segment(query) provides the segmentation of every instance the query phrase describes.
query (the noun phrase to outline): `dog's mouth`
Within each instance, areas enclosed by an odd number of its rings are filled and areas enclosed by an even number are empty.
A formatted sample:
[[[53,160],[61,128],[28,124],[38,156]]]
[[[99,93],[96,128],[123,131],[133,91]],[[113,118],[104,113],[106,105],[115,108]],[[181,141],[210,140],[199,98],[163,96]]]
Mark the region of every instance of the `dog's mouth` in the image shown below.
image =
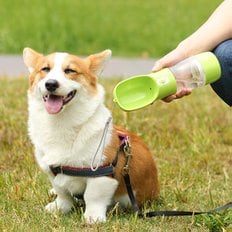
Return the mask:
[[[59,113],[62,109],[64,105],[71,101],[74,97],[76,93],[76,90],[74,90],[69,93],[69,94],[65,96],[61,96],[52,94],[50,94],[43,96],[43,99],[45,103],[45,107],[48,113],[50,114],[54,114]]]

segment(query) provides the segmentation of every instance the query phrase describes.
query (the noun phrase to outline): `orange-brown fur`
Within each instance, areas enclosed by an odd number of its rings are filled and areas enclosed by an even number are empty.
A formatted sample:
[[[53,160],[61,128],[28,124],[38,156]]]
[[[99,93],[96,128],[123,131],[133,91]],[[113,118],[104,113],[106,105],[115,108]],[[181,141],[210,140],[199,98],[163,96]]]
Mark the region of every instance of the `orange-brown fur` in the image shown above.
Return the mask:
[[[114,131],[112,144],[107,148],[105,153],[108,157],[108,161],[112,162],[114,160],[119,144],[118,132],[122,133],[129,136],[129,141],[131,148],[131,153],[132,157],[129,164],[129,173],[133,190],[136,192],[136,197],[137,203],[141,206],[145,202],[157,198],[159,194],[159,190],[158,173],[157,169],[156,164],[151,153],[145,143],[136,135],[119,126],[114,126]],[[115,169],[115,178],[119,181],[119,185],[117,190],[115,194],[118,197],[126,194],[127,192],[122,173],[122,170],[126,163],[126,158],[124,153],[120,152],[119,156],[118,163]]]
[[[68,75],[66,75],[68,79],[75,80],[76,80],[83,84],[83,86],[85,86],[86,90],[87,88],[92,95],[96,94],[96,89],[97,79],[95,75],[93,75],[91,69],[95,69],[95,65],[94,60],[94,56],[91,56],[85,59],[82,59],[78,57],[73,55],[69,55],[66,61],[63,65],[63,69],[68,68],[70,68],[76,71],[76,73],[72,73]],[[54,53],[47,56],[43,56],[42,54],[36,53],[34,58],[31,62],[33,67],[35,68],[33,72],[31,74],[29,79],[29,83],[30,89],[33,89],[36,84],[47,75],[44,73],[41,69],[44,67],[48,67],[53,68]],[[91,64],[90,62],[91,58],[93,62]]]

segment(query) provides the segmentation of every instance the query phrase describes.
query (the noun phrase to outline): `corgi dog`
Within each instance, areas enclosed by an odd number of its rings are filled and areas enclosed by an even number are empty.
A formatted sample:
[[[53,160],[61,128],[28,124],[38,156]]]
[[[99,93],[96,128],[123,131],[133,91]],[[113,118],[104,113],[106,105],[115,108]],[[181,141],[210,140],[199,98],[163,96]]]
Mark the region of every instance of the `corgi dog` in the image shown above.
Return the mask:
[[[118,202],[125,207],[131,204],[128,196],[122,173],[123,168],[128,164],[131,184],[138,205],[142,206],[145,202],[155,199],[159,194],[159,188],[157,167],[152,155],[148,148],[138,136],[120,127],[113,125],[111,112],[104,104],[104,88],[98,82],[98,77],[111,54],[110,49],[84,58],[62,52],[58,52],[46,55],[37,52],[30,48],[25,48],[23,52],[23,60],[29,71],[28,106],[29,114],[28,125],[29,135],[35,149],[35,156],[39,166],[48,176],[56,195],[56,199],[45,207],[46,211],[51,212],[60,211],[67,214],[74,206],[74,195],[82,195],[85,203],[84,219],[88,223],[105,222],[108,205]],[[131,152],[130,162],[120,149],[119,133],[127,136]],[[104,174],[105,169],[113,168],[113,174]],[[80,175],[68,175],[74,170],[80,171]]]

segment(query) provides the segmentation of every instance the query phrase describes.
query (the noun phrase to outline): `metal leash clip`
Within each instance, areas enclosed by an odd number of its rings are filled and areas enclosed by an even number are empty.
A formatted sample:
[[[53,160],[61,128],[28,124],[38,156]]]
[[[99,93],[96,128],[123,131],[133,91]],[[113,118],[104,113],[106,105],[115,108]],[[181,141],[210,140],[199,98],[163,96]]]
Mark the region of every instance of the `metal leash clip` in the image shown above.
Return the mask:
[[[129,141],[129,137],[127,136],[124,142],[126,144],[123,147],[123,151],[126,157],[126,163],[122,170],[123,177],[124,176],[126,176],[124,175],[129,174],[129,164],[132,157],[131,151],[131,147]]]

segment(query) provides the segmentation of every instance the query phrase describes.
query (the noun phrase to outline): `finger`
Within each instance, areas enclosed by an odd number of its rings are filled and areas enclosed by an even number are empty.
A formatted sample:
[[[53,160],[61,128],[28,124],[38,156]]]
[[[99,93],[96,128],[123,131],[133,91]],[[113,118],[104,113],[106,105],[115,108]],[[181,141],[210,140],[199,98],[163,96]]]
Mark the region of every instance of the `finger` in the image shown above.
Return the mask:
[[[168,103],[176,99],[176,95],[171,95],[169,96],[162,99],[162,100]]]
[[[163,57],[157,61],[155,63],[152,69],[153,72],[155,72],[163,68],[170,67],[176,64],[182,60],[183,60],[188,57],[188,54],[186,53],[186,49],[185,49],[181,46],[177,46],[177,48],[176,48]]]
[[[177,63],[181,60],[183,59],[183,54],[180,53],[179,50],[175,49],[157,61],[155,63],[152,69],[153,73],[154,72],[166,67],[169,67],[176,64]]]
[[[175,94],[176,96],[176,98],[182,98],[184,96],[190,95],[192,91],[190,90],[192,89],[183,89],[179,91]]]
[[[152,69],[152,72],[155,72],[161,70],[163,68],[162,63],[159,62],[161,61],[156,61]]]

